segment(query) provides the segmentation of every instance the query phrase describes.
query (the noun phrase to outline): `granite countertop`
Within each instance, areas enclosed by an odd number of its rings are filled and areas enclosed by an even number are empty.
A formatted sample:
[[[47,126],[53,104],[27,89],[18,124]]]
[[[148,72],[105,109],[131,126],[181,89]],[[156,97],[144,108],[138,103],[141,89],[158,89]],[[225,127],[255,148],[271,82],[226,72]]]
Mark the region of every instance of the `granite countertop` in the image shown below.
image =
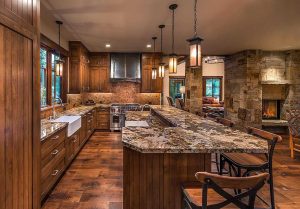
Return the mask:
[[[168,106],[151,106],[151,110],[161,117],[171,123],[174,127],[161,126],[161,123],[149,123],[149,127],[126,127],[122,129],[122,139],[124,146],[128,147],[137,151],[145,153],[211,153],[232,152],[255,153],[267,153],[267,142],[257,137],[250,135],[239,130],[233,129],[205,118],[203,118],[185,111],[180,110],[176,108]],[[152,121],[160,120],[155,116],[149,116],[151,112],[129,112],[125,115],[127,120],[147,120],[152,119]]]
[[[45,119],[44,119],[42,120],[41,121],[41,141],[42,141],[68,125],[68,123],[54,123],[49,120]],[[103,104],[95,104],[97,105],[89,106],[80,106],[72,108],[63,112],[57,112],[57,117],[66,116],[81,116],[85,114],[91,110],[95,108],[101,107],[105,108],[109,108],[110,106],[111,105]]]

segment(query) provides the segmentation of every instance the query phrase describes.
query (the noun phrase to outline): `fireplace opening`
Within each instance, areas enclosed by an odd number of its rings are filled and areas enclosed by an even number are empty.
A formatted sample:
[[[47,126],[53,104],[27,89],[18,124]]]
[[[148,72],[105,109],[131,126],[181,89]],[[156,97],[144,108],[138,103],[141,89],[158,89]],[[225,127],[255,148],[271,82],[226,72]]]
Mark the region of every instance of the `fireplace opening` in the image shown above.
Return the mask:
[[[280,100],[263,100],[262,109],[262,118],[265,119],[280,119]]]

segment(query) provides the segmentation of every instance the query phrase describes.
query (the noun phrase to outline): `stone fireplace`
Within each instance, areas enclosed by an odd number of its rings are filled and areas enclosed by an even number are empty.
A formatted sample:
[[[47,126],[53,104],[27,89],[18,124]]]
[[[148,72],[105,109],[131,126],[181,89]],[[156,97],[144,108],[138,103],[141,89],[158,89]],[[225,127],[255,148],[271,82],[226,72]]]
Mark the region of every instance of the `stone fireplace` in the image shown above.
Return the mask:
[[[300,51],[295,50],[289,51],[273,51],[251,50],[247,50],[226,57],[225,64],[225,117],[233,121],[239,126],[253,126],[261,128],[263,126],[286,126],[287,112],[289,111],[300,110]]]

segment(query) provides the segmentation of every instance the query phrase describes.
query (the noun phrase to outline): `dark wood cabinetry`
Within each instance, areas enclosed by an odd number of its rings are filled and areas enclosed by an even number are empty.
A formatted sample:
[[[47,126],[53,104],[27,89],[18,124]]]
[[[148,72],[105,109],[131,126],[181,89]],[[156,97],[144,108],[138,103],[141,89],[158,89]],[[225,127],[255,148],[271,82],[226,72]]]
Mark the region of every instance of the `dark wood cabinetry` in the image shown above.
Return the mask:
[[[70,62],[69,83],[69,93],[78,93],[85,92],[89,91],[89,66],[88,61],[89,63],[88,51],[85,47],[81,42],[74,41],[69,43],[70,51]]]
[[[109,71],[109,66],[110,58],[108,53],[90,53],[89,74],[89,92],[110,92]]]
[[[142,57],[142,73],[141,92],[144,93],[160,93],[162,92],[163,84],[163,79],[158,77],[158,75],[156,79],[152,79],[152,70],[154,59],[155,61],[155,67],[158,69],[160,61],[160,59],[159,54],[147,53],[149,54],[143,54]]]
[[[97,114],[96,121],[96,129],[104,130],[108,130],[110,127],[110,108],[104,108],[100,107],[97,109],[96,116]]]

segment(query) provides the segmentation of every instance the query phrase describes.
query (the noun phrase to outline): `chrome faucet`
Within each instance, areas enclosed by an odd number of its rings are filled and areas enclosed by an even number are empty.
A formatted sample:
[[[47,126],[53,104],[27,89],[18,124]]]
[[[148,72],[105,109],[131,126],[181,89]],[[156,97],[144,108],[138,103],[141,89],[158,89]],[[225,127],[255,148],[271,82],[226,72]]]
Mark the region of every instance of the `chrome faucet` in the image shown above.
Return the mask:
[[[142,106],[142,110],[140,111],[144,111],[145,106],[146,107],[149,107],[150,109],[150,105],[148,104],[146,104]]]
[[[55,101],[59,100],[58,101],[60,102],[57,104],[60,104],[63,108],[63,103],[61,98],[59,97],[55,98],[53,98],[52,101],[52,119],[56,119],[55,103]]]

